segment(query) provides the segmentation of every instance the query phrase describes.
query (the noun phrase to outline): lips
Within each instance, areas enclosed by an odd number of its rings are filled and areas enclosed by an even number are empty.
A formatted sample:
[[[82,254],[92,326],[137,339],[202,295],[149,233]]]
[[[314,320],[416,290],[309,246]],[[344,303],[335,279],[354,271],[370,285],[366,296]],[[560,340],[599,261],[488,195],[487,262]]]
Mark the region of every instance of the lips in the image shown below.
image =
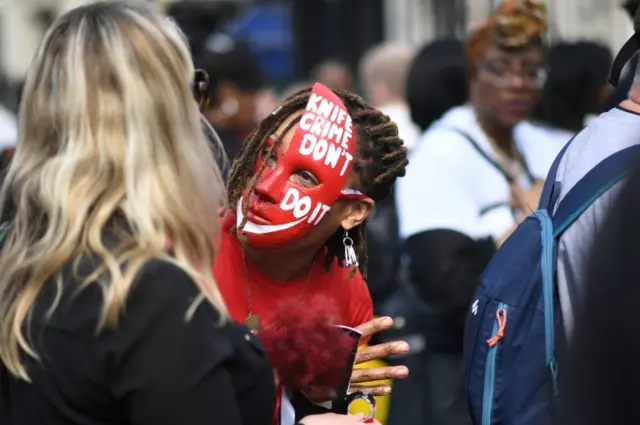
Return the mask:
[[[247,219],[252,222],[256,224],[263,225],[267,225],[271,224],[271,222],[265,218],[263,217],[257,212],[250,208],[249,209],[247,213]]]
[[[531,108],[531,102],[524,100],[511,100],[506,102],[506,107],[509,112],[520,114],[526,114],[530,112]]]
[[[283,231],[293,228],[304,221],[306,217],[300,219],[279,224],[261,224],[254,222],[258,217],[263,220],[265,219],[256,215],[255,212],[251,215],[253,220],[250,217],[248,211],[247,220],[242,230],[242,233],[258,236],[259,235],[265,235]],[[236,223],[239,227],[244,220],[244,216],[242,210],[242,199],[241,197],[237,204],[236,213]]]
[[[268,219],[269,215],[267,212],[269,207],[273,207],[274,205],[261,200],[257,196],[253,195],[249,197],[249,202],[247,214],[247,219],[252,222],[259,225],[269,225],[273,223]]]

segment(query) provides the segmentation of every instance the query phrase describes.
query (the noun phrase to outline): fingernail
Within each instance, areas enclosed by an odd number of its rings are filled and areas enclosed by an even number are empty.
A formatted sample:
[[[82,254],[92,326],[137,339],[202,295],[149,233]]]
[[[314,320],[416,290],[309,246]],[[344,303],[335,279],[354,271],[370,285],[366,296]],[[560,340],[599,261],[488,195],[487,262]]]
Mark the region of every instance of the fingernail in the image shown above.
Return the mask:
[[[396,344],[396,350],[404,352],[408,352],[410,349],[410,348],[409,344],[403,341]]]
[[[387,394],[391,394],[391,388],[384,388],[383,392],[385,393],[383,394],[389,395]]]
[[[400,368],[397,373],[397,376],[401,378],[407,377],[409,374],[409,372],[408,368],[404,367],[402,368]]]

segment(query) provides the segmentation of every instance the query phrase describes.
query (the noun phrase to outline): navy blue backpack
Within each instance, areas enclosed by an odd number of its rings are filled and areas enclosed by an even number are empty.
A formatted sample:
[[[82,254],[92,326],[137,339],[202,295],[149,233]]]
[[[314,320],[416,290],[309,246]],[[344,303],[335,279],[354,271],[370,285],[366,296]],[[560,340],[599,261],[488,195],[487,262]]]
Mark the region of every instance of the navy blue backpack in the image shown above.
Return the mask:
[[[526,218],[493,257],[482,275],[468,314],[464,340],[465,375],[467,396],[474,425],[550,425],[554,405],[559,393],[558,384],[559,369],[556,360],[556,345],[564,345],[564,335],[555,279],[558,238],[591,204],[626,175],[640,156],[640,145],[628,148],[614,154],[600,163],[578,182],[561,201],[554,215],[551,210],[560,190],[556,177],[559,161],[570,144],[566,145],[553,164],[543,190],[538,211]]]

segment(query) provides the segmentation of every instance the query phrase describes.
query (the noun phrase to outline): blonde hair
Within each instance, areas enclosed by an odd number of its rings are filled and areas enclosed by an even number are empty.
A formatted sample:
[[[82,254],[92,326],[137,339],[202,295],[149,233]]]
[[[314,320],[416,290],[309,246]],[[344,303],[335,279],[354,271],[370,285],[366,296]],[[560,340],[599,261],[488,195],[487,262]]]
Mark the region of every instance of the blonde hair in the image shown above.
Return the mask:
[[[201,128],[192,88],[194,69],[183,34],[151,4],[143,1],[97,2],[74,9],[58,19],[46,33],[28,73],[21,103],[18,146],[0,194],[0,207],[3,212],[12,200],[15,208],[11,229],[0,256],[0,359],[17,378],[30,380],[20,356],[23,352],[38,360],[28,336],[28,323],[33,306],[46,281],[55,276],[58,294],[47,314],[54,312],[63,289],[61,268],[71,261],[76,272],[81,259],[91,256],[100,260],[98,269],[83,281],[83,286],[99,284],[104,298],[98,330],[117,326],[129,291],[141,269],[151,258],[169,261],[186,272],[203,293],[199,300],[208,299],[226,316],[225,306],[211,274],[218,228],[217,212],[224,196],[220,173]],[[105,232],[115,235],[115,246],[104,244]]]

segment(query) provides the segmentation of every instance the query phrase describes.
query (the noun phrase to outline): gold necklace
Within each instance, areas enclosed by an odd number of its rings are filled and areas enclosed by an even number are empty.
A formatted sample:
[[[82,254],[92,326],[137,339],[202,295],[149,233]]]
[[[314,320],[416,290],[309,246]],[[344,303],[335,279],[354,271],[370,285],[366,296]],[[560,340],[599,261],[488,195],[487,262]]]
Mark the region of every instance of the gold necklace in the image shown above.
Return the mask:
[[[262,320],[260,316],[256,314],[253,314],[252,303],[252,291],[249,279],[248,264],[244,250],[242,250],[243,262],[248,306],[248,314],[244,322],[248,329],[255,335],[262,329]],[[306,289],[310,284],[312,273],[312,269],[315,262],[315,256],[307,276],[307,280],[305,284],[302,288],[297,298],[296,302],[299,302]]]

